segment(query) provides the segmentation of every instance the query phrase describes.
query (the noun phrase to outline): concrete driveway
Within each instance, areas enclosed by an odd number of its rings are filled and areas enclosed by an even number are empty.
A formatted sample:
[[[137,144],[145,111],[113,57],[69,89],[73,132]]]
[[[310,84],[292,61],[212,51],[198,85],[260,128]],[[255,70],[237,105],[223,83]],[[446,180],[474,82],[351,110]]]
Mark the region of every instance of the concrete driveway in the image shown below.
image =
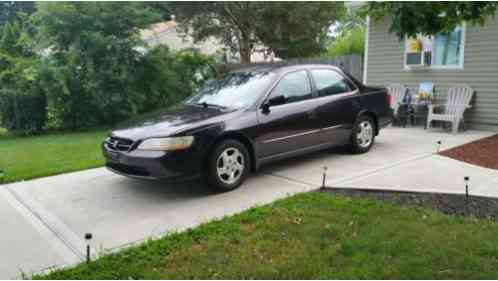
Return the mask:
[[[169,184],[128,179],[111,173],[102,168],[0,186],[0,215],[3,233],[0,245],[0,279],[16,277],[22,272],[28,274],[52,267],[77,263],[84,259],[85,247],[84,234],[90,232],[95,237],[90,243],[94,252],[102,253],[153,237],[157,237],[171,231],[180,231],[214,219],[240,212],[255,205],[268,203],[295,193],[313,190],[322,184],[323,166],[327,166],[327,186],[431,191],[459,192],[462,179],[448,180],[448,176],[454,176],[454,170],[472,173],[473,180],[478,180],[484,194],[492,194],[485,185],[498,182],[498,173],[442,157],[433,155],[437,148],[437,141],[442,141],[441,149],[451,148],[493,134],[489,132],[469,131],[454,136],[450,134],[416,129],[389,128],[381,132],[374,147],[368,154],[350,155],[338,150],[324,151],[307,156],[266,166],[259,173],[252,175],[244,185],[236,191],[220,194],[212,193],[200,182]],[[437,184],[431,184],[431,178],[438,178]],[[419,184],[420,174],[424,175],[423,184]]]

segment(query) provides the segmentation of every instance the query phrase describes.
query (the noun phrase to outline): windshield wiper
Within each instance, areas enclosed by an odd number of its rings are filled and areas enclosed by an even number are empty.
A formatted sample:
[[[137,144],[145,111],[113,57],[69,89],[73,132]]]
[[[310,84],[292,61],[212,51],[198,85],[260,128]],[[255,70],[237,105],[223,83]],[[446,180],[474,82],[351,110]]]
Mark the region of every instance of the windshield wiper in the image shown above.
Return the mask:
[[[193,103],[191,104],[198,105],[199,105],[203,107],[204,108],[212,107],[221,109],[225,109],[228,107],[216,104],[213,104],[205,102],[200,102],[202,103]]]

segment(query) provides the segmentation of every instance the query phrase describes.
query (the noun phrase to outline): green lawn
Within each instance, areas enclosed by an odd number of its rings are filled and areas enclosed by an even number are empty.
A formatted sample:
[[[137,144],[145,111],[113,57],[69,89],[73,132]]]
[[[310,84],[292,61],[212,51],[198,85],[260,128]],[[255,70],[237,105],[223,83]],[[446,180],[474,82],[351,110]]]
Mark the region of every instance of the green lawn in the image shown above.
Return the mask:
[[[259,279],[467,279],[498,279],[498,224],[490,221],[448,216],[425,209],[402,207],[369,199],[351,199],[332,195],[328,193],[308,193],[282,200],[274,204],[252,209],[236,216],[209,223],[181,234],[175,234],[103,257],[97,261],[36,278],[59,279]]]
[[[0,129],[0,170],[5,171],[5,182],[11,182],[29,179],[85,169],[102,166],[103,164],[103,157],[100,148],[100,144],[107,134],[103,131],[97,131],[77,133],[57,133],[38,136],[30,136],[28,137],[8,135]]]

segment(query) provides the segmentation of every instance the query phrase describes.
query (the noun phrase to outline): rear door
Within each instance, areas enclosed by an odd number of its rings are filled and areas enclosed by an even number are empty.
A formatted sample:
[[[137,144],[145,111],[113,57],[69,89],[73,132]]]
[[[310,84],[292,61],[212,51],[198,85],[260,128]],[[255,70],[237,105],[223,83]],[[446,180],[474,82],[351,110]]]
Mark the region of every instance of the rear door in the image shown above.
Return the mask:
[[[284,95],[286,102],[280,105],[272,106],[266,111],[260,109],[258,113],[260,126],[259,124],[257,141],[259,145],[259,158],[265,158],[299,150],[318,144],[320,125],[317,121],[316,114],[317,101],[313,97],[311,82],[307,70],[300,70],[285,74],[273,89],[267,98],[267,100],[273,97]]]
[[[318,101],[317,115],[320,122],[321,130],[319,138],[320,143],[343,144],[348,142],[350,137],[353,124],[361,107],[359,102],[358,91],[357,87],[347,78],[341,73],[333,69],[325,68],[310,69],[310,71],[313,83],[318,94],[317,103]]]

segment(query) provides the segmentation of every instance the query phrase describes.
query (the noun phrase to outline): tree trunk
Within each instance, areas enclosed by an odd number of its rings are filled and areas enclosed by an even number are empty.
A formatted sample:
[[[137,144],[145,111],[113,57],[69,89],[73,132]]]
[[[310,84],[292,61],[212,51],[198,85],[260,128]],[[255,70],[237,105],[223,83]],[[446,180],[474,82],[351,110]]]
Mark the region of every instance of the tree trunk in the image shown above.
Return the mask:
[[[243,34],[239,45],[241,47],[239,48],[241,63],[243,64],[250,63],[251,61],[251,52],[252,48],[251,47],[251,43],[249,37]]]
[[[240,55],[241,63],[246,64],[251,62],[251,52],[250,48],[241,47],[240,50]]]

